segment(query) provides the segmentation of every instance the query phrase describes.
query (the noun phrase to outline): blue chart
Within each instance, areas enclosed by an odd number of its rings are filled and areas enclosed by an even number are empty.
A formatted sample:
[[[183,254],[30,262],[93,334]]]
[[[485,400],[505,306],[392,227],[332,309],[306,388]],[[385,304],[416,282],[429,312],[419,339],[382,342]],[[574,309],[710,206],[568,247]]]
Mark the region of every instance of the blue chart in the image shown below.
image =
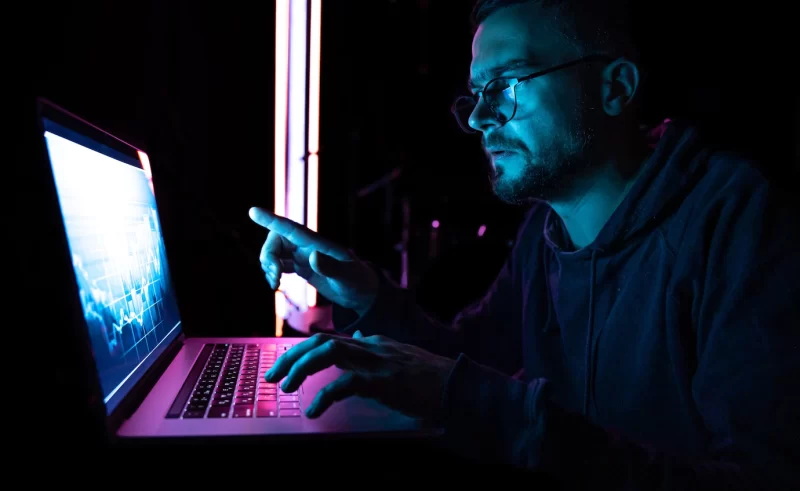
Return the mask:
[[[173,326],[165,326],[164,303],[165,290],[163,268],[164,250],[156,225],[155,210],[143,209],[140,215],[127,218],[130,223],[118,229],[117,233],[107,233],[99,235],[84,235],[74,242],[82,245],[73,249],[87,251],[73,253],[73,264],[76,272],[82,279],[79,283],[79,292],[85,316],[94,340],[93,344],[96,358],[101,366],[108,366],[100,360],[133,368],[148,355]],[[73,228],[83,228],[75,220],[67,224]]]
[[[143,170],[117,160],[53,134],[46,135],[83,310],[103,391],[107,399],[131,373],[165,338],[180,323],[168,269],[155,199]]]

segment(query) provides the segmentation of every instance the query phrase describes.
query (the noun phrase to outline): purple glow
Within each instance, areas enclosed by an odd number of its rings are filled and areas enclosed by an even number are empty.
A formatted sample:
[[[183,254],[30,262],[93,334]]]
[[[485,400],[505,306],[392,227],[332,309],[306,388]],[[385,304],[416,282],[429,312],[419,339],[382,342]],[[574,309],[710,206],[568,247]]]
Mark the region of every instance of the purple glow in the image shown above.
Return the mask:
[[[433,228],[438,229],[440,225],[440,222],[437,220],[433,220],[432,225]]]
[[[486,225],[481,225],[478,230],[478,237],[482,237],[485,233],[486,229]]]
[[[307,69],[306,65],[307,47],[307,2],[303,0],[290,0],[289,51],[288,119],[287,217],[298,223],[306,224],[305,209],[306,198],[305,193],[306,178],[305,173],[306,143],[305,137],[307,108],[306,103]],[[305,280],[295,274],[288,274],[283,278],[282,289],[288,299],[302,310],[307,309],[307,286]]]

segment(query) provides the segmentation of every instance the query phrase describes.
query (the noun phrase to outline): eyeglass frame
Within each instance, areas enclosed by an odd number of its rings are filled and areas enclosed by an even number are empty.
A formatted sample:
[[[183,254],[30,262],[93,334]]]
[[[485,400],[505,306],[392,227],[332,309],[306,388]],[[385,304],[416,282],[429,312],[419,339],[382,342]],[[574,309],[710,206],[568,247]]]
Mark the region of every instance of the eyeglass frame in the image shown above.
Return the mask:
[[[514,118],[518,106],[516,90],[516,86],[523,82],[530,80],[561,70],[583,63],[599,61],[610,61],[614,59],[607,55],[596,54],[586,56],[581,58],[560,64],[550,68],[521,77],[498,76],[488,81],[481,89],[471,96],[465,95],[457,97],[451,106],[451,111],[456,119],[459,127],[466,133],[477,133],[477,131],[472,129],[467,130],[462,126],[456,113],[456,105],[463,99],[469,99],[475,102],[472,111],[476,108],[480,102],[480,96],[477,94],[483,94],[486,88],[497,80],[506,79],[510,82],[515,80],[507,86],[513,90],[514,100],[514,108],[511,115],[506,121],[501,121],[498,117],[497,112],[489,103],[489,107],[492,112],[493,118],[503,126]],[[474,99],[478,96],[478,100]]]

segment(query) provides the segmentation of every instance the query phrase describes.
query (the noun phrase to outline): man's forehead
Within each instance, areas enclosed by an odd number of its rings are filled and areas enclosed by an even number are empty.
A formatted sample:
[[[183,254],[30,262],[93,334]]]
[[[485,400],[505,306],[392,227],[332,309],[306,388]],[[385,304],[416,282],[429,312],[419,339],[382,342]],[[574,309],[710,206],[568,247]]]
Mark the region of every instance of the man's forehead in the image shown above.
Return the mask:
[[[547,19],[535,5],[522,4],[505,8],[489,16],[476,30],[472,44],[472,61],[470,67],[470,79],[476,82],[487,82],[492,75],[497,76],[497,69],[517,60],[529,60],[529,67],[544,67],[559,57],[559,51],[563,50],[563,38],[552,28],[547,25]]]
[[[481,37],[478,32],[473,43],[472,60],[470,67],[470,79],[477,81],[482,81],[499,75],[502,70],[510,65],[519,66],[524,65],[526,60],[533,66],[536,57],[528,45],[527,37],[500,33],[492,37],[485,36]]]

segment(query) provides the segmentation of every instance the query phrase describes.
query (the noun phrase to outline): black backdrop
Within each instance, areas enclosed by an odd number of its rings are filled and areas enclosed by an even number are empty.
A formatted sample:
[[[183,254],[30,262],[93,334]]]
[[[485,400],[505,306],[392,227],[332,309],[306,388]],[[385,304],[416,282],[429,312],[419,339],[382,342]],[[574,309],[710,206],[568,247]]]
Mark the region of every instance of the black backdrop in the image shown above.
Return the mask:
[[[265,233],[250,222],[245,212],[253,204],[272,204],[272,160],[274,4],[132,1],[55,3],[26,14],[32,22],[19,32],[15,54],[23,62],[12,78],[26,81],[27,94],[40,94],[150,151],[169,253],[186,327],[194,334],[267,335],[273,333],[273,301],[258,267],[257,255]],[[401,197],[409,198],[412,221],[412,284],[451,285],[452,300],[443,316],[482,290],[500,265],[521,213],[491,198],[477,141],[459,134],[447,108],[462,85],[470,58],[469,2],[390,1],[324,2],[323,14],[320,231],[398,274],[400,257],[393,247],[400,239]],[[769,156],[768,162],[782,171],[796,161],[796,76],[789,56],[793,30],[782,21],[792,18],[775,9],[761,14],[746,8],[731,14],[731,6],[683,9],[675,2],[641,9],[651,40],[665,61],[656,68],[660,96],[651,104],[653,118],[680,114],[714,116],[713,121],[736,121],[731,131],[758,136],[747,145]],[[396,168],[403,169],[388,198],[384,188],[358,199],[357,191]],[[430,222],[441,221],[439,256],[429,258]],[[421,299],[431,306],[440,300],[430,286]],[[475,234],[481,223],[489,226],[482,243]],[[458,268],[470,257],[472,270]]]
[[[265,235],[245,215],[251,204],[272,204],[274,3],[160,1],[26,3],[25,11],[7,10],[5,36],[9,58],[4,115],[13,124],[16,113],[30,125],[33,95],[42,95],[118,135],[150,150],[167,246],[186,329],[195,335],[271,335],[274,329],[272,298],[258,268],[257,255]],[[397,274],[400,259],[392,247],[400,238],[400,201],[407,196],[412,207],[412,281],[422,286],[421,299],[443,318],[483,291],[504,258],[521,211],[497,203],[489,194],[477,141],[459,134],[446,109],[463,82],[469,59],[468,2],[370,1],[351,2],[328,0],[323,10],[321,197],[320,227],[323,232]],[[798,167],[796,84],[793,17],[776,6],[761,14],[750,5],[731,15],[730,6],[684,9],[674,4],[649,4],[653,38],[666,61],[657,68],[660,88],[650,116],[701,115],[730,140],[761,156],[768,168],[781,176]],[[84,442],[89,438],[81,420],[63,418],[77,417],[70,395],[80,373],[70,372],[70,355],[51,335],[68,321],[51,308],[60,292],[48,284],[48,274],[59,268],[45,235],[59,224],[42,223],[44,202],[39,202],[22,172],[4,173],[5,189],[15,189],[6,210],[13,227],[4,235],[16,250],[12,278],[24,278],[19,318],[9,317],[7,328],[21,340],[5,352],[21,356],[40,354],[36,360],[20,360],[50,386],[56,381],[47,403],[35,405],[53,425],[38,425],[52,442],[51,426]],[[403,171],[388,199],[384,190],[356,200],[357,191],[398,166]],[[441,221],[439,256],[429,259],[430,222]],[[13,164],[15,172],[29,165],[31,147],[20,145]],[[479,225],[487,224],[487,235],[480,242],[475,234]],[[797,178],[781,181],[794,188]]]

